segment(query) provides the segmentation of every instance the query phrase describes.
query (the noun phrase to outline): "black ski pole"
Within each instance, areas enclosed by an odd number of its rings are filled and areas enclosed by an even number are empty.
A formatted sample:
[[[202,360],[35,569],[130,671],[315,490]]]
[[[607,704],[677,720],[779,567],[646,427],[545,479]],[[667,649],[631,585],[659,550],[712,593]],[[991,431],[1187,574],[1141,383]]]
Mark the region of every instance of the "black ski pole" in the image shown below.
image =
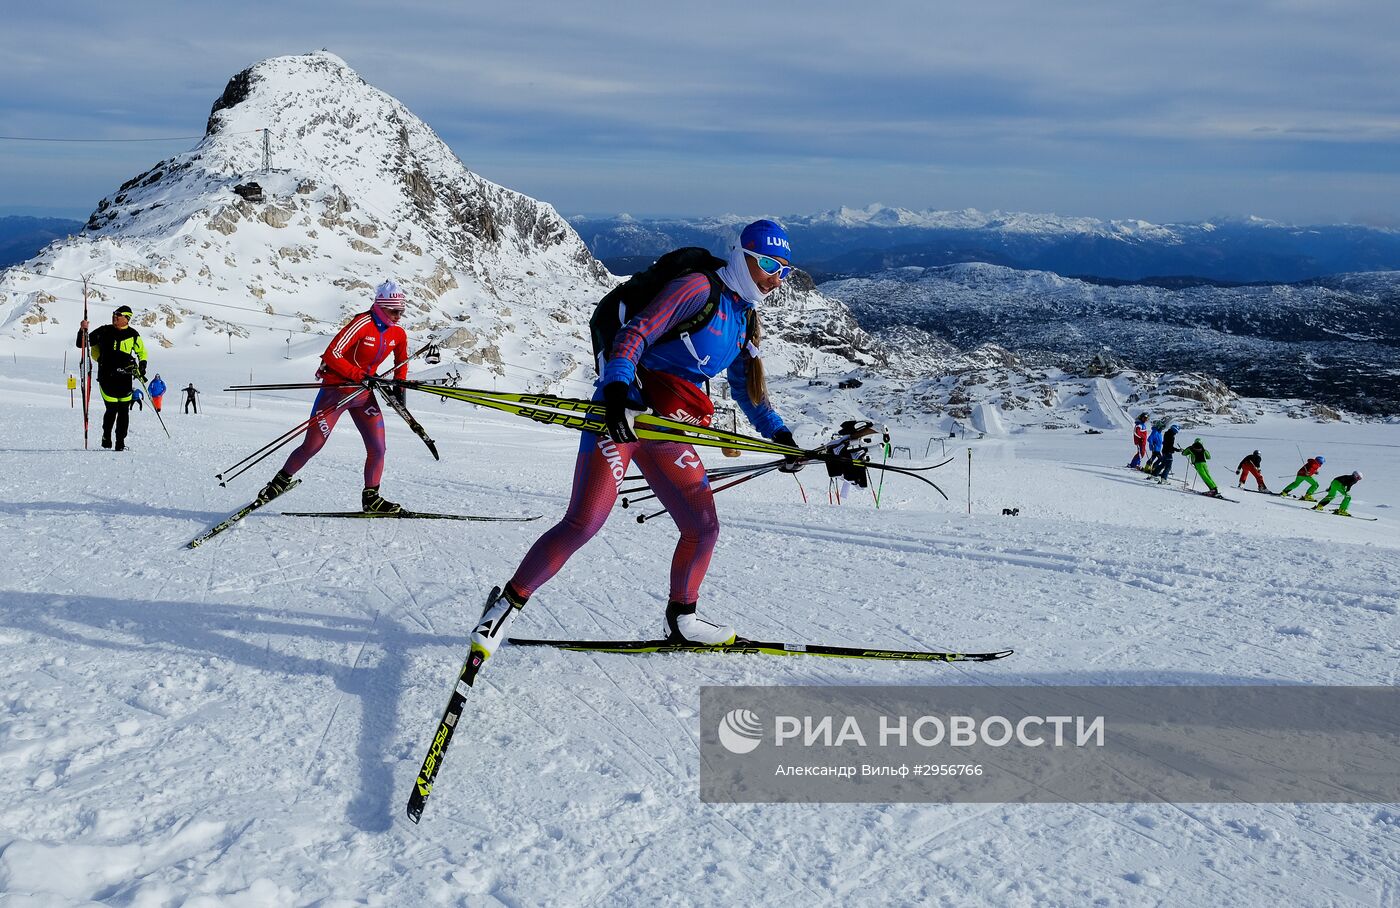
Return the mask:
[[[146,382],[138,371],[133,373],[134,376],[140,384],[148,400],[152,399]],[[164,423],[159,410],[155,408],[153,401],[153,412],[166,434],[168,439],[172,437],[168,429]]]
[[[727,479],[747,473],[766,472],[771,469],[782,465],[784,461],[781,460],[759,464],[735,467],[725,467],[707,472],[707,477],[712,481]],[[621,497],[621,507],[626,510],[631,505],[657,497],[655,492],[645,483],[630,490],[623,490],[619,493],[624,496],[630,496],[640,492],[648,492],[648,494],[638,497]],[[725,487],[716,487],[713,491],[717,492]],[[636,479],[645,480],[644,476]]]
[[[83,382],[82,394],[83,404],[83,424],[84,450],[89,448],[90,405],[92,378],[92,360],[90,346],[88,340],[88,332],[85,327],[82,331],[82,342],[79,369],[79,380]],[[83,321],[87,322],[89,318],[88,303],[88,281],[85,277],[83,293]]]
[[[781,464],[774,464],[764,469],[753,471],[711,491],[713,495],[743,483],[777,469]],[[654,518],[668,513],[668,509],[664,508],[656,512],[637,516],[637,522],[641,524]]]
[[[304,421],[224,471],[216,475],[220,486],[226,486],[228,482],[240,475],[306,431],[318,416],[341,409],[351,400],[368,389],[362,389],[351,393],[332,406],[316,411]]]
[[[410,428],[426,445],[435,460],[441,460],[435,442],[424,428],[395,394],[397,388],[389,382],[376,379],[368,379],[367,383],[371,390],[378,389],[382,391],[386,402],[407,424]]]

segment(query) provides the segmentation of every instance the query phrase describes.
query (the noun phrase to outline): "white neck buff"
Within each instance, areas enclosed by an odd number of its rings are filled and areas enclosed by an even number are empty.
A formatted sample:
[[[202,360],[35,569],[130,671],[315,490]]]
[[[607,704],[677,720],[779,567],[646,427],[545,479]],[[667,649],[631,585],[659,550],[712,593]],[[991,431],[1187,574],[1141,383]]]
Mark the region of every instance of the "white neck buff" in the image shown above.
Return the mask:
[[[749,272],[746,256],[741,246],[736,242],[730,248],[726,265],[718,271],[718,275],[725,285],[749,303],[756,304],[763,302],[769,294],[765,294],[760,291]]]

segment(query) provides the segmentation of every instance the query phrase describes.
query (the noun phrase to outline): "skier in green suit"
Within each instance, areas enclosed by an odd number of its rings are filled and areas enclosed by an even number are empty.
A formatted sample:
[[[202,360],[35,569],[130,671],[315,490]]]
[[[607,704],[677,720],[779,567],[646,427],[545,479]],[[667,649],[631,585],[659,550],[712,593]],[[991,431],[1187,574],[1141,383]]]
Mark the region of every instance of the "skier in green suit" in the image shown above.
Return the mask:
[[[1223,497],[1211,475],[1206,464],[1210,457],[1209,453],[1205,448],[1201,439],[1196,437],[1193,443],[1181,450],[1207,486],[1209,492],[1203,493],[1214,497]]]
[[[1344,516],[1350,516],[1348,509],[1351,499],[1350,493],[1353,486],[1362,479],[1362,475],[1358,470],[1348,475],[1340,476],[1333,479],[1324,498],[1314,506],[1313,510],[1322,510],[1337,496],[1341,495],[1341,501],[1334,513]]]

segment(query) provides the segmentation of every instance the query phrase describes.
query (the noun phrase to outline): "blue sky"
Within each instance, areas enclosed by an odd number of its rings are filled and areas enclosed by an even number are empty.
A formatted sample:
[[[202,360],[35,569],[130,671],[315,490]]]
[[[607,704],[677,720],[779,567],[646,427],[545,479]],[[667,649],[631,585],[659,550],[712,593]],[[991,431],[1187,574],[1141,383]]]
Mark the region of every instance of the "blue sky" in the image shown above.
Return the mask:
[[[327,48],[428,122],[468,166],[489,179],[552,203],[563,213],[705,214],[766,212],[799,213],[879,202],[911,208],[1010,210],[1165,222],[1254,215],[1298,223],[1351,222],[1400,227],[1400,3],[1322,0],[1175,2],[865,2],[654,4],[636,2],[536,3],[364,2],[110,3],[50,1],[7,11],[7,62],[0,88],[0,135],[87,138],[198,136],[228,77],[266,57]],[[121,182],[195,141],[95,144],[0,141],[0,213],[49,212],[81,217]]]

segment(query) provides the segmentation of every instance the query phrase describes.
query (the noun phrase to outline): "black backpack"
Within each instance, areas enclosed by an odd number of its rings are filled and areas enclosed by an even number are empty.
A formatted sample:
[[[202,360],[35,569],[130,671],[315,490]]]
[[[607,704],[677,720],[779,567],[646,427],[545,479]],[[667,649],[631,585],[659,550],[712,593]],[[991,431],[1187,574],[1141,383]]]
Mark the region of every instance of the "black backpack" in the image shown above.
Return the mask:
[[[703,273],[709,281],[710,293],[707,302],[695,315],[668,331],[653,343],[659,344],[696,331],[710,321],[718,305],[722,284],[715,273],[727,263],[702,247],[684,247],[664,254],[645,270],[634,275],[600,300],[590,320],[590,325],[595,361],[600,373],[611,351],[614,339],[621,327],[644,309],[668,283],[687,274]]]

